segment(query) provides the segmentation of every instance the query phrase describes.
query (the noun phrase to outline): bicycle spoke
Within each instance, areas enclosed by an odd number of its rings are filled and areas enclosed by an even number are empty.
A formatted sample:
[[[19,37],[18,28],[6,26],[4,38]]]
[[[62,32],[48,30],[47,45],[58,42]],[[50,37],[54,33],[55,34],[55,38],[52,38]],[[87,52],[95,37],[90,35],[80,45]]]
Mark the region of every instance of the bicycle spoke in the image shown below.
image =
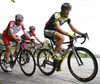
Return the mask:
[[[21,54],[20,57],[20,65],[21,69],[25,75],[30,76],[34,74],[36,66],[35,61],[35,59],[32,54],[29,50],[24,49]]]
[[[55,67],[53,65],[53,59],[50,57],[52,57],[52,53],[49,51],[47,50],[49,49],[44,49],[40,51],[37,59],[39,70],[40,68],[40,71],[46,75],[50,75],[55,71]]]
[[[73,56],[76,54],[71,53],[68,59],[68,66],[70,71],[74,77],[81,81],[90,81],[91,80],[96,76],[98,68],[97,66],[97,62],[94,56],[91,52],[84,48],[79,48],[77,49],[76,50],[78,55],[76,56]],[[77,57],[78,60],[76,60],[76,57]]]

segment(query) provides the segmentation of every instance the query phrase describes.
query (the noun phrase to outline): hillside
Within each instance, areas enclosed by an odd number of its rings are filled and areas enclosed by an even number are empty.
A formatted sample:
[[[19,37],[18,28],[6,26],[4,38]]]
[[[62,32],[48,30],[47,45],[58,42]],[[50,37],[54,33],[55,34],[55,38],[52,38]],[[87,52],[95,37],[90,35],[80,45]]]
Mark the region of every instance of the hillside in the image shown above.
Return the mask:
[[[0,33],[0,39],[2,39],[2,33]]]

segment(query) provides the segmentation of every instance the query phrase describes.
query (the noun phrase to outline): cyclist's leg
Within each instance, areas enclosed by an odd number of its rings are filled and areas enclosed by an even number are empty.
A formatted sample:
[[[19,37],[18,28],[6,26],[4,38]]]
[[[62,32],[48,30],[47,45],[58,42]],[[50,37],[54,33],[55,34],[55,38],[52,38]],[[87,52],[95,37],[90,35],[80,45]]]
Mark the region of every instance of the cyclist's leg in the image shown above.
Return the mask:
[[[53,36],[53,40],[57,40],[56,45],[56,47],[53,53],[54,60],[55,59],[59,60],[58,61],[62,59],[60,58],[59,57],[59,53],[58,55],[59,51],[59,50],[64,40],[64,36],[58,32],[54,32]]]
[[[58,51],[59,55],[62,51],[63,47],[61,45]]]
[[[64,36],[58,32],[55,32],[54,35],[54,39],[57,40],[56,47],[54,51],[57,52],[59,52],[59,49],[61,53],[61,48],[62,44],[64,41]]]
[[[23,48],[26,49],[27,49],[27,45],[26,44],[28,43],[25,42],[23,43],[22,44]],[[25,58],[26,60],[26,52],[24,52],[24,57],[21,58],[23,59],[21,60],[26,61]]]
[[[27,49],[27,46],[25,41],[24,43],[22,43],[23,48],[26,49]]]
[[[10,61],[9,60],[9,58],[11,50],[10,42],[9,37],[4,31],[2,37],[3,35],[3,41],[5,45],[7,50],[6,53],[6,62]]]
[[[10,45],[6,45],[6,50],[7,48],[6,55],[6,63],[10,62],[9,61],[9,58],[11,50],[12,49]]]
[[[44,36],[49,39],[50,39],[55,43],[54,39],[55,40],[57,40],[56,47],[55,51],[53,53],[53,57],[52,58],[58,61],[60,61],[62,59],[58,57],[57,54],[59,52],[61,52],[59,50],[64,40],[64,36],[63,35],[59,33],[54,30],[44,30]],[[62,70],[59,66],[59,70],[57,71],[62,71]],[[58,48],[58,49],[57,50],[57,48]]]
[[[51,39],[54,41],[55,40],[57,40],[56,47],[53,53],[53,59],[61,60],[62,59],[58,58],[57,54],[59,49],[62,44],[64,40],[64,36],[58,32],[57,32],[54,30],[44,30],[44,34],[46,38]]]
[[[15,40],[11,38],[10,40],[17,43],[16,44],[17,47],[15,49],[14,56],[18,54],[18,49],[19,51],[20,46],[17,46],[18,44],[19,43]],[[22,39],[18,36],[16,35],[15,36],[20,38],[18,39]]]
[[[55,32],[54,35],[54,39],[57,40],[55,51],[56,52],[58,52],[60,54],[62,51],[62,44],[64,41],[64,36],[61,34],[57,32]],[[62,71],[61,66],[59,66],[58,71]],[[60,57],[59,60],[61,60]]]
[[[7,50],[5,56],[6,56],[6,60],[5,67],[7,71],[11,71],[13,69],[10,68],[9,59],[10,54],[11,50],[10,42],[8,34],[7,36],[5,32],[3,32],[3,36],[2,34],[3,38],[3,40]]]

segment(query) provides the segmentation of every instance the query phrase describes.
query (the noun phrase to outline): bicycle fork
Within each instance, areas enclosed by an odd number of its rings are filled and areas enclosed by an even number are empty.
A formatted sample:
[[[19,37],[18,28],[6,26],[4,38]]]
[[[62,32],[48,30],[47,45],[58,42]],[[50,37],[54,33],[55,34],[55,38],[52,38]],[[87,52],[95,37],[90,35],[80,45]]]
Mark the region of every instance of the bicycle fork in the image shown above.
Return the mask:
[[[75,49],[75,46],[72,46],[72,51],[74,55],[79,66],[83,65],[83,63],[81,59],[81,58],[78,53]]]

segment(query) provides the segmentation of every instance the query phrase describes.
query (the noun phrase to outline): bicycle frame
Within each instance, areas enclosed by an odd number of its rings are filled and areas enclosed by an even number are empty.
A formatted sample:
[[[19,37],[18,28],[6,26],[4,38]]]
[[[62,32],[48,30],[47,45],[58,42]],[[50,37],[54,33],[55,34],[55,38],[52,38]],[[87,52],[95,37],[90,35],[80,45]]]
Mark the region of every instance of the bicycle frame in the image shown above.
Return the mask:
[[[65,53],[60,56],[63,56],[60,62],[60,65],[62,65],[64,61],[69,55],[71,51],[72,51],[75,56],[77,62],[79,66],[83,65],[83,63],[80,57],[75,49],[75,47],[73,43],[73,41],[70,37],[70,42],[65,42],[62,44],[69,44],[67,49],[66,49]],[[50,43],[51,45],[49,50],[51,51],[52,49],[54,51],[53,45],[54,45],[50,39]]]
[[[33,48],[32,53],[32,54],[36,54],[34,53],[38,54],[38,50],[40,50],[42,46],[39,48],[38,49],[37,44],[33,45],[35,46],[29,47],[27,48]],[[40,43],[39,45],[41,45]],[[30,43],[30,45],[31,45],[31,44]]]
[[[14,65],[15,64],[17,60],[19,55],[23,48],[22,43],[24,42],[20,42],[20,44],[16,47],[20,47],[17,55],[16,55],[14,60],[13,61]],[[10,57],[12,58],[12,53]]]
[[[83,63],[80,57],[75,49],[75,46],[73,45],[71,46],[69,46],[66,51],[65,54],[60,63],[60,65],[62,65],[66,57],[67,58],[68,57],[71,51],[71,49],[73,53],[79,66],[82,65],[83,65]]]

